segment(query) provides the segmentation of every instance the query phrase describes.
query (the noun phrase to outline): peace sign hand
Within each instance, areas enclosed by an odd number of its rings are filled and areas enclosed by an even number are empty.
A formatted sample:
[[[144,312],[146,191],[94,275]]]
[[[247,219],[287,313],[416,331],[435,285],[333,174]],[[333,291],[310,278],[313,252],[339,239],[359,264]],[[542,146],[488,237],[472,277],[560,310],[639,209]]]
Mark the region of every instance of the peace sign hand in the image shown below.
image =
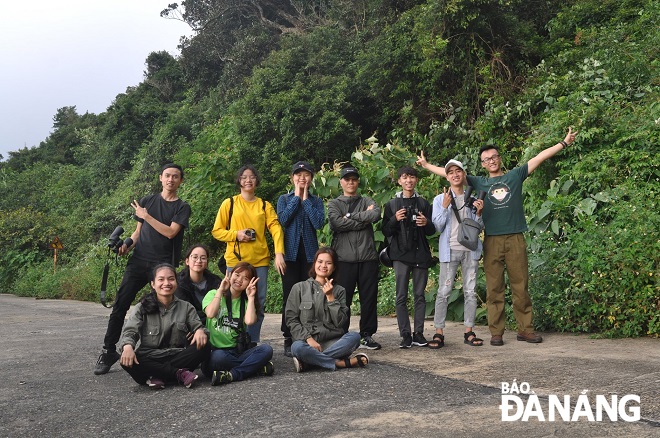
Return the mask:
[[[443,200],[442,204],[443,208],[447,209],[451,203],[451,198],[452,194],[450,189],[443,187]]]
[[[259,279],[259,277],[253,277],[250,281],[246,290],[247,297],[250,299],[255,297],[257,293],[257,287],[256,285]]]

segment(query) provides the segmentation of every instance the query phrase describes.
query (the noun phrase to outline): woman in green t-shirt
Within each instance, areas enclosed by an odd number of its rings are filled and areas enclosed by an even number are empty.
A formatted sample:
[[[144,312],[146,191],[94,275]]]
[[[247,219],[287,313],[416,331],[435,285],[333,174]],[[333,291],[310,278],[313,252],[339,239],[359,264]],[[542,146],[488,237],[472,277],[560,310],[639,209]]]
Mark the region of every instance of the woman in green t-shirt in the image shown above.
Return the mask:
[[[257,321],[257,312],[260,305],[257,295],[257,283],[259,279],[253,266],[245,262],[239,262],[233,268],[230,274],[224,278],[218,289],[209,291],[202,302],[202,307],[207,316],[206,325],[210,333],[210,341],[212,349],[205,373],[212,374],[211,385],[216,385],[242,380],[256,374],[272,375],[274,370],[271,360],[273,352],[272,346],[265,344],[256,345],[250,341],[246,328]]]

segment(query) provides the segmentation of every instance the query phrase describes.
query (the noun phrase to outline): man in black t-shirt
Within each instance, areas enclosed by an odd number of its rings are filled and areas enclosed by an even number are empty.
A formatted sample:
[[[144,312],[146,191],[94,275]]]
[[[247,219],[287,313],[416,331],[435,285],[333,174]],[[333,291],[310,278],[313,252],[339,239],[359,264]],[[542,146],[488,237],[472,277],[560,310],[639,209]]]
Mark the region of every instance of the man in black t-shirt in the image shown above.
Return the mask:
[[[184,229],[187,227],[191,211],[189,204],[178,198],[177,191],[183,179],[183,169],[178,165],[170,163],[163,166],[159,179],[163,187],[160,193],[147,196],[138,201],[134,200],[131,205],[135,210],[135,217],[138,222],[134,232],[119,249],[119,255],[125,255],[133,248],[133,253],[128,261],[113,309],[110,315],[102,352],[95,367],[94,374],[99,375],[107,373],[120,356],[116,349],[126,314],[138,291],[151,281],[152,271],[155,266],[162,263],[169,263],[176,267],[179,262],[183,240]]]

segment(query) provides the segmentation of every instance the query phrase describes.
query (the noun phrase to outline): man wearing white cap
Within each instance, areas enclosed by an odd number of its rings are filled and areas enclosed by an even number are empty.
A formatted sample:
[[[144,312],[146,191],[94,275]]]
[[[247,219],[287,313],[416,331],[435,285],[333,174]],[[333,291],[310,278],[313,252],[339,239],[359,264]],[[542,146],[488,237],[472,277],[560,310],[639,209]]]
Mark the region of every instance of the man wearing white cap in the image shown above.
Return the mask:
[[[428,344],[429,348],[436,349],[444,346],[444,331],[447,312],[448,299],[452,291],[457,271],[460,264],[464,299],[464,343],[473,346],[481,346],[484,342],[473,333],[477,306],[476,282],[479,263],[482,252],[482,244],[479,239],[476,250],[470,250],[458,242],[458,231],[459,223],[455,215],[452,211],[454,204],[461,219],[469,218],[475,220],[483,227],[481,213],[484,204],[482,200],[472,198],[471,204],[475,208],[471,208],[464,189],[465,175],[465,169],[462,163],[452,159],[445,166],[446,178],[450,184],[450,189],[443,188],[443,193],[434,198],[432,220],[436,230],[440,233],[438,251],[440,263],[439,284],[435,305],[434,323],[436,330],[432,340]]]
[[[487,291],[488,319],[491,336],[490,344],[494,346],[502,346],[505,327],[505,269],[508,276],[512,297],[512,306],[518,327],[517,340],[532,343],[542,343],[542,337],[534,331],[531,299],[528,292],[528,262],[526,244],[523,233],[528,230],[523,207],[522,182],[541,164],[573,143],[577,133],[570,128],[563,140],[554,145],[543,150],[527,162],[505,173],[501,168],[502,161],[496,146],[488,145],[481,148],[479,152],[482,166],[488,173],[488,177],[467,176],[468,183],[477,190],[486,192],[483,217],[485,225],[484,254],[484,270],[486,275]],[[446,173],[445,169],[428,163],[422,153],[416,163],[432,172],[444,177]]]

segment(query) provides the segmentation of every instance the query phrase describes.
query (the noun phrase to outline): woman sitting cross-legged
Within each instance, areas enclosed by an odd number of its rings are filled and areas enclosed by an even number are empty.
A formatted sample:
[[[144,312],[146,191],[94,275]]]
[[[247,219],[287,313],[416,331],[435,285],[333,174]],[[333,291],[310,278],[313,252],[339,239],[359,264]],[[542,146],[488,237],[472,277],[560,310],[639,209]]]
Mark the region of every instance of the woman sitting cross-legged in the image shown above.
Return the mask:
[[[173,297],[177,286],[175,268],[168,264],[161,264],[154,268],[151,284],[153,291],[140,300],[124,326],[119,345],[121,351],[120,364],[138,384],[147,385],[155,389],[164,388],[167,381],[177,381],[189,389],[198,377],[192,370],[208,357],[209,349],[206,332],[192,304]],[[139,340],[140,346],[136,349]]]
[[[332,248],[322,247],[316,252],[310,272],[310,278],[293,286],[286,304],[285,316],[287,325],[291,332],[293,340],[291,349],[296,371],[301,372],[309,366],[316,366],[331,370],[340,368],[365,367],[369,362],[368,356],[362,352],[350,357],[360,344],[360,334],[355,332],[345,332],[343,328],[349,316],[349,310],[345,301],[345,289],[332,283],[337,263],[337,254]]]
[[[256,374],[273,375],[274,369],[271,360],[273,353],[272,347],[266,343],[257,345],[249,340],[245,341],[247,334],[247,326],[253,325],[257,320],[257,311],[259,304],[257,294],[257,283],[259,279],[255,268],[247,262],[239,262],[233,268],[230,274],[223,279],[218,290],[209,291],[201,304],[207,316],[206,324],[210,334],[211,351],[208,363],[203,369],[203,373],[212,375],[212,386],[243,380]]]

